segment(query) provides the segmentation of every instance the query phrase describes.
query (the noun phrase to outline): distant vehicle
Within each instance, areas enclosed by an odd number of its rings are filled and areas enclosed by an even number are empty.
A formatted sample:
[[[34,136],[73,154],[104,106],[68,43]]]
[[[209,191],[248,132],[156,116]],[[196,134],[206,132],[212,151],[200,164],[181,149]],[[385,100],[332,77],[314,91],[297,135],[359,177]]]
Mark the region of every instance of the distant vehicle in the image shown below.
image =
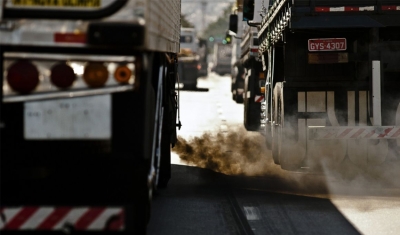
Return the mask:
[[[257,36],[258,29],[255,27],[250,27],[245,20],[243,16],[243,5],[241,0],[238,0],[236,14],[230,16],[230,26],[235,27],[228,29],[232,32],[237,34],[234,38],[236,53],[238,58],[236,63],[233,63],[232,78],[232,96],[234,100],[239,103],[244,103],[245,112],[244,113],[244,125],[247,130],[252,131],[258,130],[260,125],[260,118],[257,117],[261,106],[261,100],[256,98],[253,93],[248,91],[260,88],[259,87],[258,81],[264,78],[264,72],[262,69],[261,58],[258,52],[258,34]],[[255,18],[261,21],[261,17],[256,13]],[[256,1],[257,6],[263,2],[260,1]]]
[[[232,46],[229,44],[223,44],[222,42],[218,42],[214,44],[213,61],[213,66],[212,71],[222,76],[223,75],[232,73],[231,72],[231,64],[232,50]]]
[[[208,51],[207,40],[203,39],[199,39],[198,56],[199,54],[199,66],[200,64],[199,75],[201,77],[206,77],[208,74]]]
[[[177,140],[176,131],[177,95],[175,91],[179,45],[181,0],[162,1],[158,0],[78,0],[39,1],[19,0],[15,1],[0,1],[0,75],[2,87],[1,92],[0,148],[1,168],[0,234],[30,233],[37,234],[67,233],[78,234],[145,234],[150,215],[152,194],[159,187],[165,187],[170,179],[171,169],[170,161],[171,147]]]
[[[196,34],[196,30],[193,28],[181,28],[180,45],[180,51],[178,60],[178,64],[179,82],[183,84],[184,88],[191,89],[195,89],[197,86],[197,80],[200,75],[199,74],[201,67],[199,51],[199,41]]]
[[[237,7],[235,15],[231,15],[229,20],[232,25],[234,20],[236,22],[235,29],[230,29],[234,31],[228,31],[228,35],[229,34],[235,33],[233,38],[231,34],[232,41],[231,40],[232,47],[231,70],[231,87],[232,99],[238,103],[243,103],[243,97],[245,77],[245,69],[240,60],[241,56],[241,42],[243,35],[243,33],[242,8]]]

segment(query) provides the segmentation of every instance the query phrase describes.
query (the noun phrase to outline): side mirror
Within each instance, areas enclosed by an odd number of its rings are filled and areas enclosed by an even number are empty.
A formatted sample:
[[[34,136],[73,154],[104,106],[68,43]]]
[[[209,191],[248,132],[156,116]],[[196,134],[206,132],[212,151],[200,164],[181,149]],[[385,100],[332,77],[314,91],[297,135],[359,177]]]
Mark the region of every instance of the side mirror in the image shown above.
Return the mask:
[[[231,14],[229,18],[229,31],[236,33],[237,33],[238,29],[238,15],[232,14]]]
[[[254,17],[254,10],[255,0],[244,0],[243,3],[243,21],[252,21]]]

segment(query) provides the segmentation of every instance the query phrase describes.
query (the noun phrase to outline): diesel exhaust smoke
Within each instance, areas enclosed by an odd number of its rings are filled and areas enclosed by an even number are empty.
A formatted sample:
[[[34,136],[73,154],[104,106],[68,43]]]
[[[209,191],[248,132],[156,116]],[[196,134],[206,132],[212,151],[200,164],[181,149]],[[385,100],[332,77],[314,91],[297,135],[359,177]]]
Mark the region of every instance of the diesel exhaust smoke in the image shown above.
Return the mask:
[[[244,175],[251,176],[262,175],[265,173],[265,169],[270,163],[267,156],[267,150],[265,147],[264,138],[257,133],[247,133],[243,128],[225,133],[214,133],[206,132],[201,136],[186,140],[180,137],[178,138],[178,142],[173,151],[177,153],[184,162],[191,165],[195,165],[202,168],[206,168],[218,172],[229,175]]]

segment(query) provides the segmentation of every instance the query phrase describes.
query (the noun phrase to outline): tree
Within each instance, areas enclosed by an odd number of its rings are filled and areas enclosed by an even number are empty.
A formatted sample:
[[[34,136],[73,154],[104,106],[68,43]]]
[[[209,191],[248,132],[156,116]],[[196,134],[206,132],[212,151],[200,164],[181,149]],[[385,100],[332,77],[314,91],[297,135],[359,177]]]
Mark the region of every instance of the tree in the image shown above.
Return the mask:
[[[202,37],[208,39],[211,37],[216,41],[220,41],[220,42],[226,37],[226,33],[229,27],[229,16],[232,12],[232,9],[233,5],[229,5],[226,9],[225,7],[223,14],[214,22],[208,25],[208,26],[204,31]],[[209,51],[212,51],[213,43],[208,43],[209,49]]]
[[[181,14],[181,27],[192,28],[194,28],[194,24],[193,26],[186,18],[186,16]]]

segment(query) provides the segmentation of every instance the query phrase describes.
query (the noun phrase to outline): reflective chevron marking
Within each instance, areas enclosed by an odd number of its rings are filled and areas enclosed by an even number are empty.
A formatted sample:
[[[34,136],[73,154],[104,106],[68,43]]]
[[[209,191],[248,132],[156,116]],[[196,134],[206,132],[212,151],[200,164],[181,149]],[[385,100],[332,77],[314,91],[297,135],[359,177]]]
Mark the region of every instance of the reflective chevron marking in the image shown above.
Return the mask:
[[[0,208],[0,230],[63,230],[67,225],[72,226],[74,230],[83,231],[105,231],[120,231],[124,229],[124,209],[121,207],[43,207],[29,206],[27,207],[6,207]]]
[[[258,103],[265,101],[264,100],[264,96],[260,96],[256,95],[255,98],[255,102]]]

